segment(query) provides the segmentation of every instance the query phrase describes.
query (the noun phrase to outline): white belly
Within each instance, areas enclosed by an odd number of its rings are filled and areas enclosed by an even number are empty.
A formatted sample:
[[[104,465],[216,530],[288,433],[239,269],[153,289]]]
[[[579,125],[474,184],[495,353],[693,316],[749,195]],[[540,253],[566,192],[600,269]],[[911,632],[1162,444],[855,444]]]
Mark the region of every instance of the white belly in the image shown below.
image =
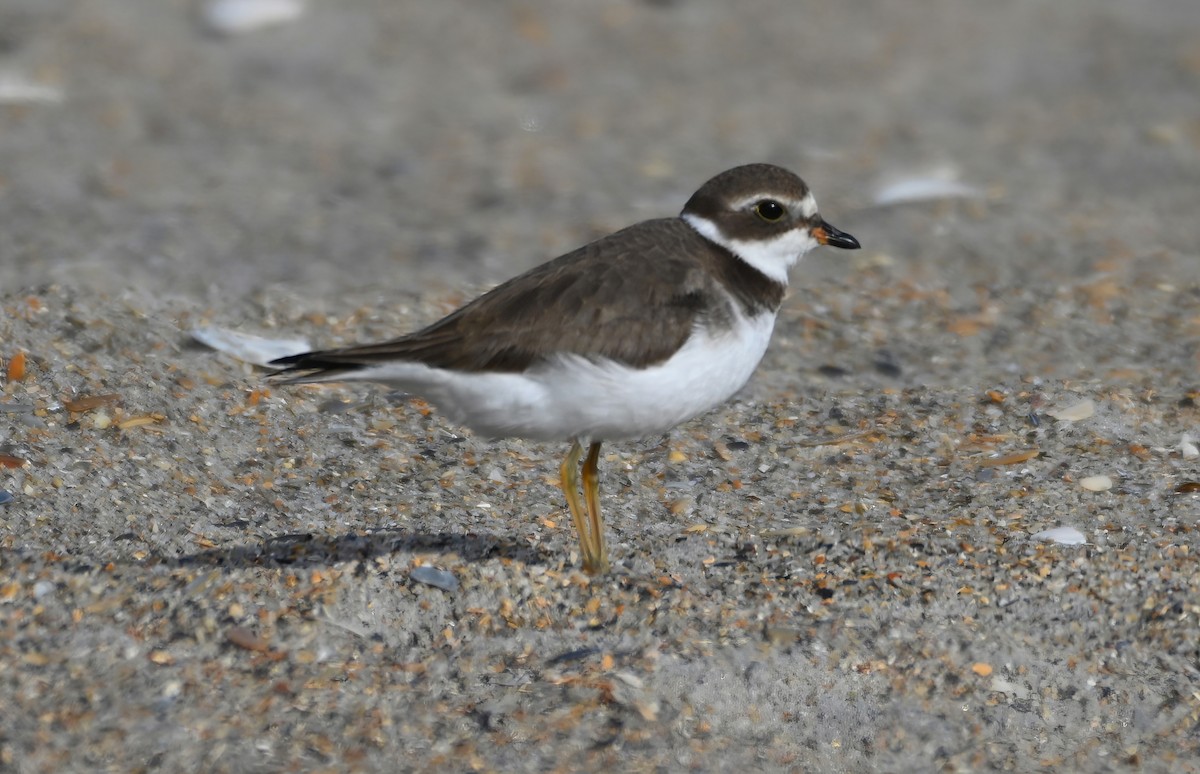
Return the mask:
[[[763,314],[753,318],[737,317],[733,328],[712,337],[698,330],[675,355],[661,364],[640,370],[610,361],[594,361],[578,356],[563,356],[528,372],[491,374],[451,372],[408,362],[366,369],[354,374],[354,379],[386,382],[423,396],[454,421],[486,437],[518,437],[542,440],[617,440],[659,434],[724,402],[746,383],[763,356],[773,329],[775,314]]]

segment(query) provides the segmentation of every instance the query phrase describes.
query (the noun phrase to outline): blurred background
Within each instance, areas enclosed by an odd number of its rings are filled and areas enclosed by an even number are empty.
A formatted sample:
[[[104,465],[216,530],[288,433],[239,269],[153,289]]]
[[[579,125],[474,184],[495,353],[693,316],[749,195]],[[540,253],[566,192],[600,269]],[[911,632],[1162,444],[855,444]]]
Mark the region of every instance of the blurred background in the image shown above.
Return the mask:
[[[644,218],[675,214],[703,180],[732,165],[767,160],[799,171],[816,191],[826,219],[862,239],[862,253],[809,258],[810,271],[837,279],[849,260],[930,284],[1065,282],[1103,261],[1123,261],[1119,271],[1195,279],[1200,229],[1200,12],[1194,0],[1056,0],[803,3],[787,0],[608,0],[584,3],[357,0],[213,0],[2,0],[0,9],[0,290],[63,282],[96,290],[227,298],[281,285],[320,301],[345,292],[434,289],[495,282],[610,230]]]

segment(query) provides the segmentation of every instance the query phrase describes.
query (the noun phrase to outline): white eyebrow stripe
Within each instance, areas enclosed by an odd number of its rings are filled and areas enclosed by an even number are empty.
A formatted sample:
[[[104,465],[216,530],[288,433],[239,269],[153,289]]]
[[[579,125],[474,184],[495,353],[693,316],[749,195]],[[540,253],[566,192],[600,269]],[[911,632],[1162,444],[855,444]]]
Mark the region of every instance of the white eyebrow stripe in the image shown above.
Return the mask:
[[[765,199],[772,199],[781,203],[793,212],[798,210],[805,219],[810,219],[817,214],[817,205],[813,196],[809,194],[800,200],[783,197],[770,193],[764,192],[735,200],[730,204],[733,210],[747,209],[754,204]]]

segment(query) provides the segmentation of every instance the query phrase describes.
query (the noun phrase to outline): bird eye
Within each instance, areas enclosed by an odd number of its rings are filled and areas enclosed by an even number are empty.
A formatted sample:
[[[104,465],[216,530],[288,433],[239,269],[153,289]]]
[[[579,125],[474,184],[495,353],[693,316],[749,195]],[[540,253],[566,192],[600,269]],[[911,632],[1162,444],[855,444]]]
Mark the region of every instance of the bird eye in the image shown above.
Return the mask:
[[[754,205],[753,210],[757,215],[765,221],[772,223],[776,222],[783,218],[786,212],[786,208],[776,200],[767,199],[758,202]]]

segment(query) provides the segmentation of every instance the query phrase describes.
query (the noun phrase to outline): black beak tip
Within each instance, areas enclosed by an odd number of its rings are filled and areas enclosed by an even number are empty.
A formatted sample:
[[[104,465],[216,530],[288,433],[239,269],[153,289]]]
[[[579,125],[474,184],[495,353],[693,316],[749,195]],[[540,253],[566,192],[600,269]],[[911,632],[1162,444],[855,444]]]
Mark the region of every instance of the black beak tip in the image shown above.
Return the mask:
[[[836,247],[842,249],[860,249],[861,245],[857,239],[851,235],[840,230],[822,221],[817,231],[818,235],[818,241],[825,245]]]

